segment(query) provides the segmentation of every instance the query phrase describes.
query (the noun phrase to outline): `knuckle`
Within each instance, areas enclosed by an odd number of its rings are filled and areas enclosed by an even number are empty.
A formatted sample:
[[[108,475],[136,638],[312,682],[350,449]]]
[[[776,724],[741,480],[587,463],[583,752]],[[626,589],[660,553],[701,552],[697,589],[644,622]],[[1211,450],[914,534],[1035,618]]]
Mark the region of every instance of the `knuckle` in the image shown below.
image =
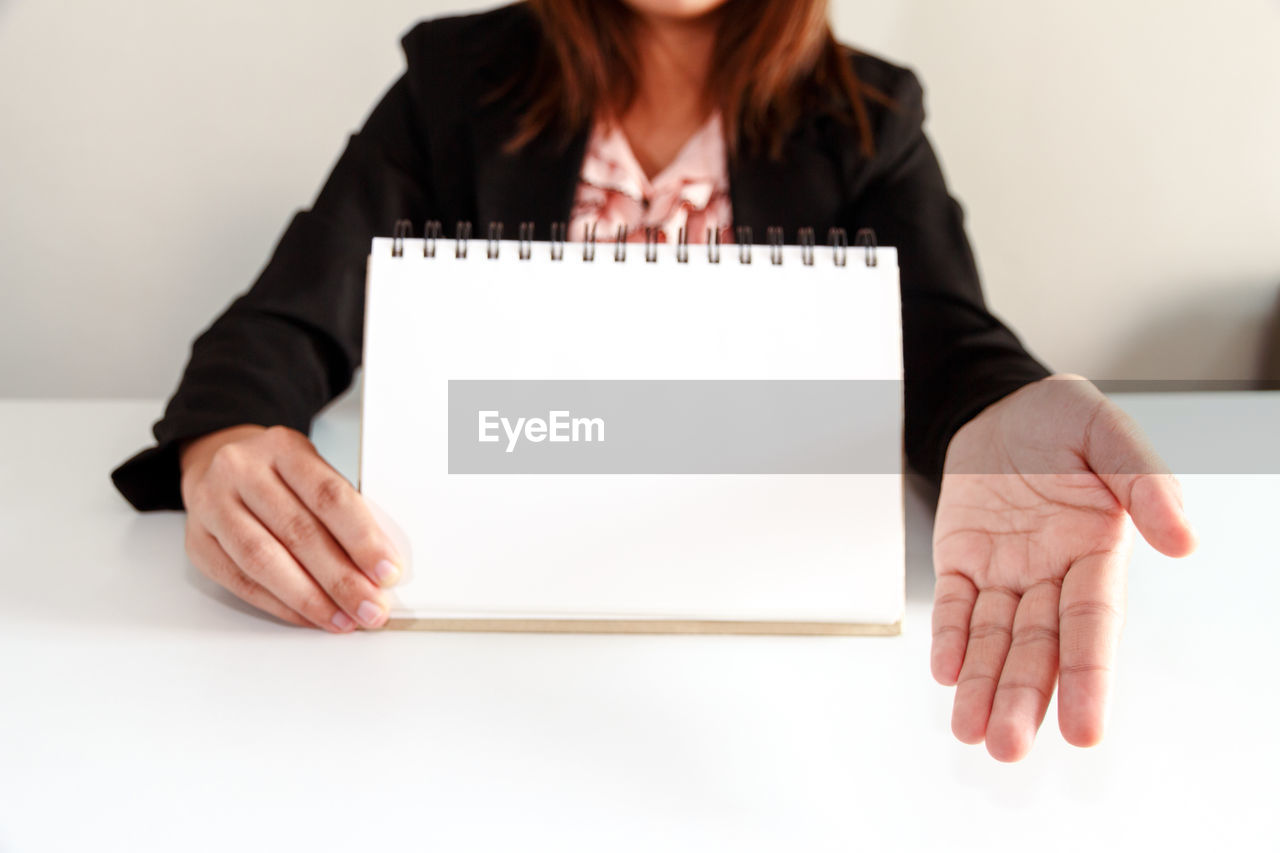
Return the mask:
[[[1101,601],[1077,601],[1063,607],[1060,613],[1060,620],[1068,620],[1076,618],[1084,618],[1098,620],[1106,620],[1123,621],[1123,615],[1114,605]]]
[[[936,598],[934,605],[935,609],[953,606],[963,608],[971,608],[972,604],[972,598],[955,592],[951,594],[945,594]]]
[[[366,561],[373,562],[381,558],[385,550],[382,539],[375,531],[365,528],[358,533],[350,546],[352,556],[362,563]]]
[[[183,502],[187,511],[189,521],[194,516],[204,515],[208,509],[207,487],[201,481],[183,492]],[[190,535],[190,523],[187,530]]]
[[[237,549],[240,555],[240,563],[245,572],[251,575],[260,577],[270,572],[275,561],[275,551],[270,542],[264,537],[248,536],[243,536],[237,542]]]
[[[984,593],[988,593],[993,597],[999,597],[1004,599],[1009,603],[1016,605],[1020,600],[1021,596],[1020,592],[1008,586],[992,586],[983,590]]]
[[[360,602],[372,596],[368,580],[352,569],[344,573],[331,584],[331,591],[336,600],[350,604],[353,610]]]
[[[1006,691],[1024,691],[1032,693],[1041,704],[1048,704],[1052,696],[1051,692],[1042,685],[1028,681],[1018,681],[999,684],[999,689]]]
[[[285,517],[278,525],[276,532],[282,543],[290,550],[295,552],[304,546],[313,542],[318,536],[318,529],[312,518],[302,512],[294,512]]]
[[[345,505],[348,485],[341,478],[335,475],[329,475],[323,477],[315,487],[315,500],[316,508],[322,512],[327,512],[341,509]]]
[[[1112,667],[1106,664],[1092,661],[1083,661],[1079,662],[1069,662],[1063,663],[1060,667],[1060,675],[1086,675],[1099,674],[1108,676],[1113,673]]]
[[[242,469],[246,461],[246,450],[236,442],[229,442],[217,448],[210,459],[209,471],[237,471]]]
[[[969,637],[969,632],[964,628],[958,625],[950,624],[944,624],[933,629],[932,633],[934,637],[939,639],[951,636],[955,636],[963,639]]]
[[[957,689],[969,686],[994,689],[998,680],[995,675],[989,673],[973,672],[968,672],[961,675],[957,683]]]
[[[1002,641],[1009,640],[1011,633],[1011,629],[1005,625],[994,623],[987,623],[974,625],[970,632],[970,637],[971,641],[977,641],[991,639]]]
[[[298,627],[314,627],[313,624],[300,614],[294,611],[283,608],[279,616],[284,621]]]
[[[1056,647],[1059,641],[1059,631],[1046,627],[1035,627],[1014,631],[1012,646],[1017,647],[1039,644],[1051,645]]]
[[[300,437],[300,433],[290,428],[280,425],[275,425],[267,428],[262,434],[264,439],[273,445],[281,448],[288,447],[295,445]]]
[[[308,619],[318,624],[328,623],[335,611],[334,605],[325,594],[317,590],[301,596],[295,607],[298,612]]]
[[[235,572],[222,579],[221,583],[231,592],[244,600],[252,602],[253,598],[259,589],[259,585],[243,573]]]

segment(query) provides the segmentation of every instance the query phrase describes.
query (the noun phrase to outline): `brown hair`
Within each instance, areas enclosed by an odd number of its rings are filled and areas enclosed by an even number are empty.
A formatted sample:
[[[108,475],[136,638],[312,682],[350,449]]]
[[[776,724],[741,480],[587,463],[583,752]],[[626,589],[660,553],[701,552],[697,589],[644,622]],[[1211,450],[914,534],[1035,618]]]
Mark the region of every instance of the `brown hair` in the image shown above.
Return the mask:
[[[722,112],[730,157],[735,157],[743,145],[778,159],[787,136],[814,100],[841,118],[857,123],[862,154],[874,156],[874,144],[864,97],[894,107],[891,98],[859,80],[844,49],[833,37],[827,21],[827,0],[730,0],[714,12],[720,17],[706,96]],[[533,73],[526,79],[533,94],[506,149],[513,152],[551,128],[558,128],[566,139],[588,126],[597,108],[614,117],[622,114],[634,99],[640,69],[632,37],[637,15],[621,0],[528,0],[544,34],[542,51]]]

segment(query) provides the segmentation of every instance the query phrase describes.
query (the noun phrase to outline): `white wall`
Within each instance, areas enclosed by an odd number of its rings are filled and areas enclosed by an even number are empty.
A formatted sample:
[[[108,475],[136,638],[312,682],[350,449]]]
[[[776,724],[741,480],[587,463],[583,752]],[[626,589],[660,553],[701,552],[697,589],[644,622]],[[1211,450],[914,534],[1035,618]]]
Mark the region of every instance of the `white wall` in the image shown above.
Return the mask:
[[[834,20],[841,38],[918,69],[928,91],[929,126],[956,195],[963,201],[991,302],[1053,366],[1103,378],[1245,379],[1256,375],[1263,329],[1280,295],[1280,3],[1273,0],[1083,0],[1068,4],[1004,0],[835,2]],[[162,396],[172,391],[193,336],[256,276],[293,210],[308,205],[351,132],[402,67],[397,38],[416,18],[485,4],[433,0],[345,3],[316,0],[0,0],[0,396]]]

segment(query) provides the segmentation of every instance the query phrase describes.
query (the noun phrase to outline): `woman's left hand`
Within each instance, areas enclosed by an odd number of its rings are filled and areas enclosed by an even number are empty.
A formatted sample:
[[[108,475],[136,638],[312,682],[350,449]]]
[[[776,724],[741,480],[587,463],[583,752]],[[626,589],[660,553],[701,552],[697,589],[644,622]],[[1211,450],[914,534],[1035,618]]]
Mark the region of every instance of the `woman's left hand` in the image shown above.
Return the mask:
[[[934,531],[935,592],[931,665],[935,679],[955,687],[952,732],[964,743],[985,743],[990,754],[1001,761],[1018,761],[1028,753],[1057,684],[1059,726],[1068,743],[1090,747],[1101,740],[1112,683],[1113,664],[1124,617],[1127,566],[1132,545],[1126,513],[1150,545],[1168,556],[1183,557],[1195,548],[1195,537],[1182,511],[1180,486],[1131,420],[1086,380],[1076,376],[1054,376],[1027,386],[992,405],[957,432],[948,448]]]

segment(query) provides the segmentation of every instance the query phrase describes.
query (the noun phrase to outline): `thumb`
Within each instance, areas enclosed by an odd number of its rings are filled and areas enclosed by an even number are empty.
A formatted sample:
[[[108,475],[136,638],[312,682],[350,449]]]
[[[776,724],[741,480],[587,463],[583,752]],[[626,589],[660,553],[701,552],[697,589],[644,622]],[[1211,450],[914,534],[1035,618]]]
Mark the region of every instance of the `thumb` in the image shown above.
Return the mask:
[[[1167,556],[1184,557],[1196,550],[1197,538],[1184,511],[1180,484],[1154,449],[1133,419],[1104,397],[1086,429],[1084,452],[1086,463],[1105,484],[1132,518],[1137,529],[1150,545]]]

